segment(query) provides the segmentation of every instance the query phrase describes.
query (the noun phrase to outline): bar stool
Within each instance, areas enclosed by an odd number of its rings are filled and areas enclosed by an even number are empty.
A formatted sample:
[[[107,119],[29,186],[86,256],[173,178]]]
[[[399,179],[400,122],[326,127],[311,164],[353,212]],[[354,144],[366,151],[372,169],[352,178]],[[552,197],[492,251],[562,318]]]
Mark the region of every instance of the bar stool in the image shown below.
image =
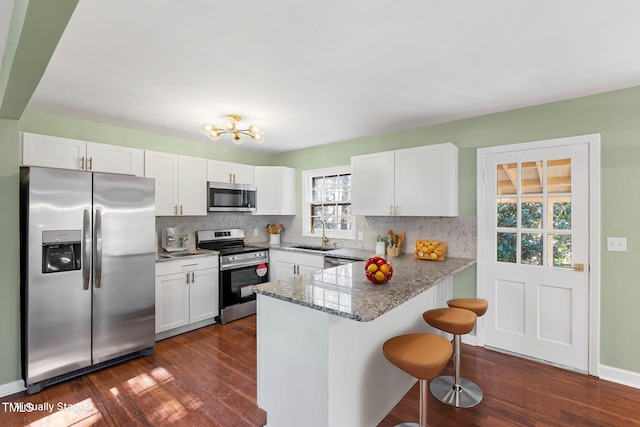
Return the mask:
[[[477,317],[483,316],[486,312],[488,308],[488,301],[484,299],[478,298],[459,298],[457,299],[452,299],[447,301],[447,305],[450,307],[460,308],[470,310],[476,313]]]
[[[428,381],[439,374],[449,361],[453,351],[451,343],[446,339],[436,334],[418,333],[413,333],[394,337],[388,340],[383,344],[382,351],[387,360],[400,369],[419,380],[420,388],[420,423],[401,423],[395,427],[427,427],[427,399]]]
[[[454,359],[455,377],[449,376],[440,376],[431,381],[430,388],[432,394],[444,404],[460,408],[469,408],[478,404],[483,399],[483,394],[479,387],[469,380],[460,378],[460,351],[461,335],[471,332],[476,322],[477,316],[473,311],[460,308],[439,308],[423,312],[423,318],[429,325],[454,335]]]

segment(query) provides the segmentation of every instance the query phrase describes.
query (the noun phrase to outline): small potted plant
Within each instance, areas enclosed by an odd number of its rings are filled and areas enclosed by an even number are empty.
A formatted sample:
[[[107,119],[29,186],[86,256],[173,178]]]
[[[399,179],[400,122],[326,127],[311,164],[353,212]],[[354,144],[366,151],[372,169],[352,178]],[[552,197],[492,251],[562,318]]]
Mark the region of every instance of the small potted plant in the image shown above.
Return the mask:
[[[272,245],[279,245],[280,243],[280,233],[284,228],[283,224],[267,224],[266,226],[267,232],[269,235],[269,244]]]

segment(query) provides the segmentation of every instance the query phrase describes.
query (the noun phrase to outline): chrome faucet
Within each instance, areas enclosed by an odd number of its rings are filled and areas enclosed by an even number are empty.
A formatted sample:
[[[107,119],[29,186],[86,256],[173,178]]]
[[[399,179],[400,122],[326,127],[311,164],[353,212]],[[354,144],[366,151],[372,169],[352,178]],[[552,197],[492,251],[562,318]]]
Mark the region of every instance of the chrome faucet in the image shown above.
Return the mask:
[[[311,230],[311,234],[314,234],[314,229],[315,225],[317,222],[321,222],[322,226],[322,247],[325,247],[329,239],[326,237],[325,230],[326,225],[324,220],[320,219],[315,219],[312,223]]]

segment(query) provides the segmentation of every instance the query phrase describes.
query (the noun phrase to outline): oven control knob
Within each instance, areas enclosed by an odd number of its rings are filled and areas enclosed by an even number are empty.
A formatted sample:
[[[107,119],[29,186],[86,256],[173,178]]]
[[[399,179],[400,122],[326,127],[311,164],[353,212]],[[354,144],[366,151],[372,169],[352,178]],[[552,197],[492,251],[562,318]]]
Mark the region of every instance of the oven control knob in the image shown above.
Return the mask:
[[[255,254],[255,257],[262,257],[263,255],[263,254],[259,252]]]
[[[235,261],[236,259],[236,257],[234,256],[230,256],[229,259],[231,261]]]

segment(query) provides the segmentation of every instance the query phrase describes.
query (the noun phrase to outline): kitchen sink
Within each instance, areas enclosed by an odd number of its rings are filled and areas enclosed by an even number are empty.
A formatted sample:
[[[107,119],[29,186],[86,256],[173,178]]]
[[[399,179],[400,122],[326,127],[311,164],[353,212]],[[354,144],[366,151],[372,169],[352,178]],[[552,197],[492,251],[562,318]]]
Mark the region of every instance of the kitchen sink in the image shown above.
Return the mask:
[[[314,245],[292,245],[288,248],[300,249],[314,251],[318,251],[325,252],[332,251],[337,249],[339,248],[330,247],[326,247]]]

